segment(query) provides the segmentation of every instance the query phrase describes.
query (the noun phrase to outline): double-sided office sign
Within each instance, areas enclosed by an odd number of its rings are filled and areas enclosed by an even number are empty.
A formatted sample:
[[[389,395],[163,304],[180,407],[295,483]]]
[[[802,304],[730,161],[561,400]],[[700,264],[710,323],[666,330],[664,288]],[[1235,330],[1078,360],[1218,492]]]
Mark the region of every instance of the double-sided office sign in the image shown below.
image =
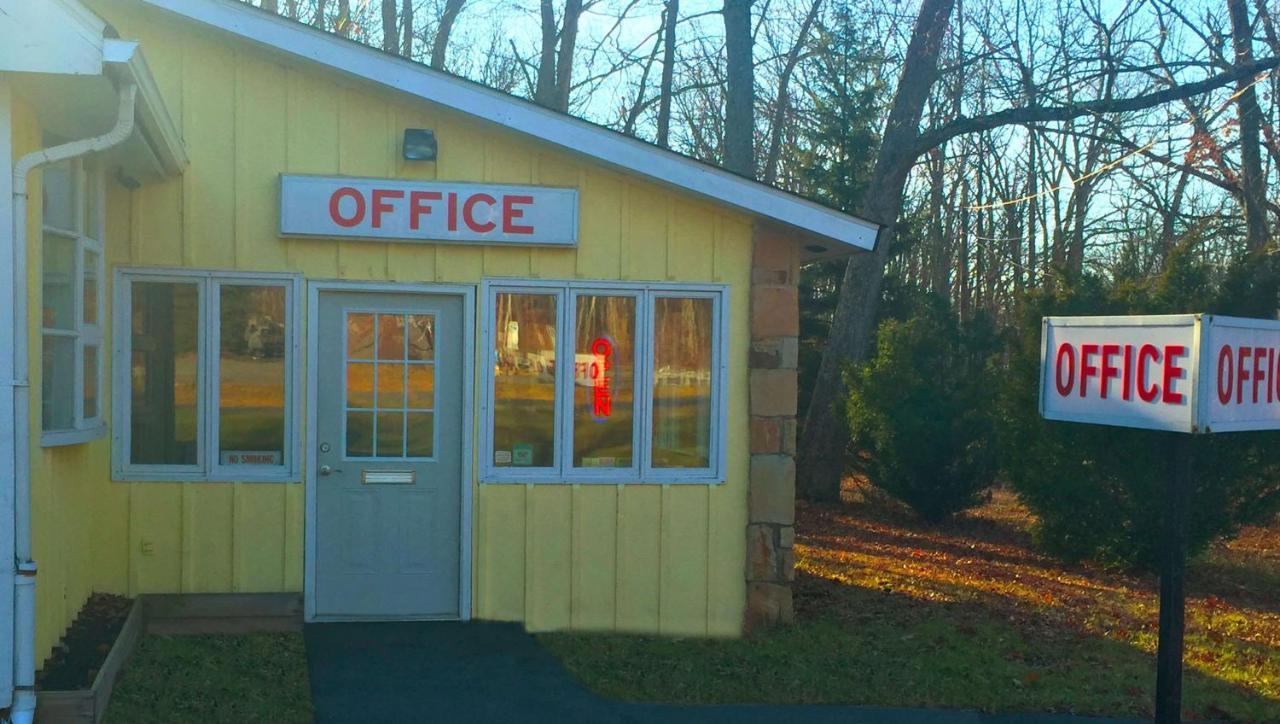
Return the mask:
[[[575,189],[546,187],[281,174],[280,182],[280,234],[284,236],[361,239],[410,242],[455,242],[510,245],[575,246],[578,233],[578,194]]]
[[[1048,419],[1194,433],[1280,429],[1280,321],[1195,314],[1178,315],[1105,317],[1048,317],[1043,320],[1040,401],[1041,414]]]

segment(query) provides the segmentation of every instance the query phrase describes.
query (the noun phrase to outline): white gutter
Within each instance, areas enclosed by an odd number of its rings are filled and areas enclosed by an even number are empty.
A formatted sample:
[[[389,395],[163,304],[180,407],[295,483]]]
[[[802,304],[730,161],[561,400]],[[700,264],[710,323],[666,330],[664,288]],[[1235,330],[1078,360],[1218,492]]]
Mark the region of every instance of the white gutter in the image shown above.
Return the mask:
[[[13,379],[2,381],[14,398],[14,453],[13,457],[15,586],[14,643],[14,699],[10,717],[13,724],[33,724],[36,705],[35,682],[35,585],[37,568],[32,556],[31,525],[30,453],[31,437],[28,349],[29,340],[27,290],[27,223],[28,175],[34,168],[113,148],[130,137],[134,127],[134,105],[138,87],[129,83],[119,90],[118,116],[114,127],[105,134],[35,151],[19,159],[14,165],[12,182],[13,196],[12,271],[14,278],[11,321],[13,334]]]

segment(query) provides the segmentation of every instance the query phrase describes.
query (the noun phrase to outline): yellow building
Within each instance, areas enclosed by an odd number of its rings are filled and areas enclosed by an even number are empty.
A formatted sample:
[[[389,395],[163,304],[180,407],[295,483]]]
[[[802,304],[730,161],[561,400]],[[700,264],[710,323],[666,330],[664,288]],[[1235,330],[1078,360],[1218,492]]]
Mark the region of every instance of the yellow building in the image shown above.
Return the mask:
[[[0,519],[15,532],[0,538],[0,587],[1,653],[0,707],[25,712],[33,674],[90,593],[301,594],[306,620],[487,618],[522,622],[531,630],[578,629],[725,636],[790,616],[798,264],[873,246],[876,226],[645,143],[229,0],[0,0],[0,277],[0,296],[15,312],[0,319]]]

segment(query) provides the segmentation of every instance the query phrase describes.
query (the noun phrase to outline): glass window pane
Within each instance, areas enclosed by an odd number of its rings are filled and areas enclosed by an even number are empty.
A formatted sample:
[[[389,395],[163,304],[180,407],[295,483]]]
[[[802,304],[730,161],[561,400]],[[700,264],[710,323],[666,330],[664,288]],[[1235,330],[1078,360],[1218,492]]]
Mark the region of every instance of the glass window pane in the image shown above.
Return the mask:
[[[198,357],[199,311],[199,293],[196,283],[134,281],[132,285],[131,314],[132,355],[131,366],[131,463],[139,464],[193,465],[197,464],[197,382],[201,373]]]
[[[42,348],[42,430],[47,431],[74,429],[74,409],[73,405],[74,389],[75,339],[70,337],[52,336],[44,336]]]
[[[85,325],[96,325],[98,321],[98,276],[99,256],[96,252],[85,250],[83,260],[83,288],[82,301],[83,307],[82,320]]]
[[[398,361],[405,359],[404,316],[380,314],[377,318],[377,337],[378,359]]]
[[[434,315],[409,315],[408,320],[409,338],[408,359],[412,360],[431,361],[434,357]]]
[[[73,163],[68,160],[43,167],[42,181],[43,224],[69,231],[76,231],[76,216]]]
[[[549,294],[498,293],[495,302],[495,339],[493,464],[504,467],[550,467],[554,464],[555,392],[557,297]]]
[[[422,409],[429,410],[434,408],[434,380],[435,366],[428,364],[418,364],[408,366],[408,407],[415,409]]]
[[[633,457],[634,353],[636,301],[634,297],[583,295],[576,299],[573,415],[574,419],[574,467],[631,467]]]
[[[373,322],[373,315],[362,313],[353,313],[347,315],[347,356],[351,359],[372,359],[374,331]]]
[[[429,457],[433,456],[434,428],[434,413],[427,412],[425,413],[409,413],[407,420],[408,430],[407,444],[408,448],[407,453],[409,457]]]
[[[382,409],[403,409],[405,405],[405,396],[404,392],[405,380],[405,364],[384,363],[378,363],[377,380],[377,408]]]
[[[403,412],[378,412],[377,417],[377,441],[376,456],[381,457],[404,457],[404,431],[405,417]]]
[[[219,365],[219,450],[221,464],[283,465],[285,448],[286,320],[286,288],[277,286],[222,285],[219,289],[220,358]]]
[[[373,408],[373,391],[374,365],[370,363],[351,362],[347,364],[346,387],[346,404],[348,408]]]
[[[652,447],[652,465],[656,468],[705,468],[710,466],[710,444],[712,408],[713,306],[711,299],[663,297],[654,300],[654,341]]]
[[[82,418],[86,420],[97,418],[99,414],[98,389],[99,365],[99,348],[95,346],[84,346],[83,351],[83,399]]]
[[[345,456],[350,457],[373,457],[373,413],[365,412],[349,412],[346,416],[346,425]]]
[[[75,292],[77,241],[57,234],[45,233],[43,239],[42,325],[46,328],[72,330],[76,327],[75,306]]]
[[[98,184],[100,174],[90,170],[86,169],[83,191],[85,203],[80,206],[83,213],[82,222],[80,229],[81,233],[90,238],[101,241],[98,216],[99,211]]]

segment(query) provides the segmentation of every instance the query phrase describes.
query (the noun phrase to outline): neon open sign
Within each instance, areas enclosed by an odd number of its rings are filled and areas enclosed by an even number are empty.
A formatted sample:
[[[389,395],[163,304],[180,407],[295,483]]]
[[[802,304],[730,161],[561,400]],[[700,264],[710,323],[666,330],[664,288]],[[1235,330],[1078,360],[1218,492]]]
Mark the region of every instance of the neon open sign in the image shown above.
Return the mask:
[[[589,385],[592,392],[592,417],[597,422],[602,422],[610,418],[612,413],[612,394],[611,390],[612,378],[611,374],[614,350],[614,344],[606,337],[598,337],[591,343],[590,350],[592,357],[590,361],[579,361],[575,363],[576,368],[575,372],[578,379],[583,380]]]

